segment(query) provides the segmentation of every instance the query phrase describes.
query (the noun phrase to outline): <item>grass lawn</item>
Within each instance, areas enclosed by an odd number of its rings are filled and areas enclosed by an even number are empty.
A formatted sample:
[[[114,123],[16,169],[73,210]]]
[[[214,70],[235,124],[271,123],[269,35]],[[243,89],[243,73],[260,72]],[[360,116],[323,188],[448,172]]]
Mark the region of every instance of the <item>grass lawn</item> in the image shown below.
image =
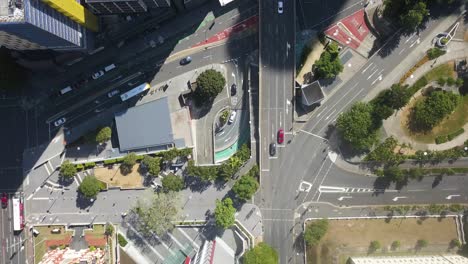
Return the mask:
[[[456,73],[454,70],[454,61],[443,64],[433,69],[425,74],[425,76],[428,82],[435,81],[436,81],[441,77],[447,78],[448,77],[457,78]]]
[[[314,247],[307,247],[307,264],[324,264],[335,263],[344,264],[350,255],[366,255],[371,241],[376,240],[380,242],[382,248],[376,251],[375,255],[386,254],[398,255],[405,254],[411,254],[446,253],[449,247],[450,241],[457,237],[456,225],[453,218],[439,218],[441,219],[430,218],[423,220],[419,218],[412,218],[408,219],[393,219],[389,221],[382,219],[350,220],[329,220],[329,227],[327,233],[322,239],[319,245]],[[428,247],[421,250],[416,250],[415,245],[419,239],[424,239],[428,241]],[[391,246],[392,242],[397,240],[401,242],[401,247],[395,251],[391,250]]]
[[[414,133],[409,129],[407,124],[411,108],[418,100],[422,100],[422,97],[418,98],[412,102],[402,111],[401,115],[401,126],[404,132],[413,139],[418,142],[427,143],[435,143],[435,138],[442,135],[447,135],[463,127],[468,121],[468,95],[464,95],[461,102],[454,111],[454,112],[447,117],[439,124],[432,129],[432,130],[425,133]]]
[[[48,240],[61,240],[71,236],[73,233],[72,231],[64,232],[65,229],[64,226],[52,226],[48,227],[36,227],[34,228],[40,232],[40,234],[34,238],[35,252],[35,263],[39,263],[48,249],[45,242]],[[52,230],[56,228],[60,228],[62,232],[59,234],[52,234],[51,231]]]
[[[108,184],[109,187],[114,186],[124,188],[139,188],[143,187],[143,176],[138,172],[139,168],[139,163],[133,166],[132,172],[126,175],[121,174],[119,167],[114,167],[110,168],[106,167],[102,168],[94,168],[94,174],[96,178]]]
[[[105,225],[93,225],[93,229],[91,230],[85,230],[85,234],[96,238],[100,238],[104,236],[105,236]]]

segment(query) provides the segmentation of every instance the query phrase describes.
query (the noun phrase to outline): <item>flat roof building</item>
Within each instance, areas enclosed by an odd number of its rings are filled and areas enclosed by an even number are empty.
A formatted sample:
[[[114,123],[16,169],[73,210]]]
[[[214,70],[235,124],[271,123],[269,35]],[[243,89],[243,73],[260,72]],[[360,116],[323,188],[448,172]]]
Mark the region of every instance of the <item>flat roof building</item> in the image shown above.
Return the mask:
[[[150,9],[159,8],[165,8],[170,7],[170,0],[86,0],[87,5],[94,14],[99,15],[122,14],[139,13],[146,12]]]
[[[303,104],[307,106],[310,106],[314,104],[318,103],[324,99],[324,94],[320,85],[319,81],[315,81],[309,84],[301,85],[302,103]]]

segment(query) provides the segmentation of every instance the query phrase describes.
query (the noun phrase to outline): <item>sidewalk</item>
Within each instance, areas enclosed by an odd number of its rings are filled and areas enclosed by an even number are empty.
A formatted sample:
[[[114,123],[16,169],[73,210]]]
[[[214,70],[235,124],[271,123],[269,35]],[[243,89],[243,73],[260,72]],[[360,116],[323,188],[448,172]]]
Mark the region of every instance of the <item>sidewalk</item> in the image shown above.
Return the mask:
[[[429,144],[416,142],[408,136],[406,134],[401,127],[401,114],[408,107],[404,107],[383,122],[383,126],[388,137],[389,136],[393,136],[399,140],[399,142],[404,143],[411,144],[411,147],[416,150],[444,150],[453,148],[457,146],[463,145],[466,140],[468,140],[468,124],[464,124],[465,133],[448,142],[441,144]],[[449,45],[449,52],[433,61],[429,61],[417,69],[413,74],[413,78],[408,78],[404,84],[412,85],[429,71],[438,66],[453,60],[468,57],[468,43],[464,42],[456,42],[452,41]],[[421,89],[413,96],[412,100],[421,94]]]

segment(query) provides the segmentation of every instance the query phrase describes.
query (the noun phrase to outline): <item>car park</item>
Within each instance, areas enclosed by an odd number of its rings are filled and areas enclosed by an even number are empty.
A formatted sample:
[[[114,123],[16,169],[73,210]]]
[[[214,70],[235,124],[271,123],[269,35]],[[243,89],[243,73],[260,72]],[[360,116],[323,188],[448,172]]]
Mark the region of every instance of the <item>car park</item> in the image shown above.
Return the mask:
[[[66,122],[66,118],[62,117],[64,118],[61,118],[55,121],[54,124],[56,127],[57,127],[64,124]]]
[[[283,2],[282,1],[278,1],[278,13],[281,14],[283,13]]]
[[[8,197],[7,193],[3,192],[5,193],[2,193],[0,200],[1,198],[1,202],[2,208],[6,208],[8,205]]]
[[[236,95],[237,89],[237,88],[236,84],[232,84],[231,89],[231,96],[232,96]]]
[[[92,78],[95,80],[103,76],[104,75],[104,71],[102,70],[101,70],[97,72],[92,75]]]
[[[193,59],[189,56],[184,58],[180,61],[180,65],[185,65],[189,64],[192,60]]]
[[[269,150],[270,156],[275,156],[276,152],[276,144],[274,143],[270,143]]]
[[[278,139],[277,137],[278,144],[282,144],[284,141],[284,131],[283,129],[279,129],[278,132]]]
[[[237,115],[236,111],[232,111],[229,118],[228,122],[229,124],[233,123],[236,117],[236,113]]]
[[[110,98],[114,96],[115,95],[119,94],[121,92],[118,90],[112,90],[114,91],[110,91],[108,94],[109,99]]]

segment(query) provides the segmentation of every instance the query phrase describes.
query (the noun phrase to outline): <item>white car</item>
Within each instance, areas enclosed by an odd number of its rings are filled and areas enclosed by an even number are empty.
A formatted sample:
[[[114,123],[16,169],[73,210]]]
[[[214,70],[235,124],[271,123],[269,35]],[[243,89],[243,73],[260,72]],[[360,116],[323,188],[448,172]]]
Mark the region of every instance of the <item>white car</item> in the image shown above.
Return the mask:
[[[278,13],[281,14],[283,13],[283,2],[282,1],[278,1]]]
[[[118,94],[121,92],[118,90],[114,90],[110,92],[109,91],[108,96],[109,98],[113,97],[113,96]]]
[[[102,70],[101,70],[97,72],[92,75],[92,78],[95,80],[103,76],[104,75],[104,71]]]
[[[64,118],[61,118],[55,121],[54,124],[56,127],[57,127],[64,124],[66,122],[66,118],[62,117]]]
[[[236,117],[236,111],[232,111],[228,121],[230,125],[232,123],[233,123]]]

